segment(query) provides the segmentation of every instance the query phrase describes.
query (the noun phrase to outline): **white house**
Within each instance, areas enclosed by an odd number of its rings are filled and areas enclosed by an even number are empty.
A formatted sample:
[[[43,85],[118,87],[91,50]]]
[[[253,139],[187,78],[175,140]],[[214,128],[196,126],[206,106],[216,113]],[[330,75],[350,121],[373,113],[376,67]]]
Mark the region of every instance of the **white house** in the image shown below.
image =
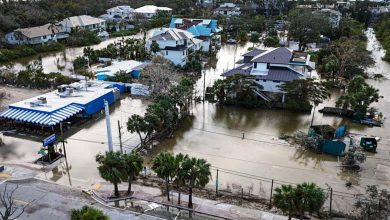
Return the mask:
[[[65,18],[62,22],[61,20],[61,25],[65,30],[66,32],[70,33],[72,29],[79,28],[86,30],[95,31],[100,31],[105,29],[105,20],[98,18],[92,17],[88,15],[82,15],[80,16],[76,16]]]
[[[172,9],[167,7],[159,7],[152,5],[146,5],[144,6],[143,6],[134,10],[135,13],[138,14],[142,15],[147,18],[151,18],[156,15],[157,15],[157,13],[161,11],[162,12],[172,13]]]
[[[306,53],[298,51],[291,51],[289,48],[281,47],[268,50],[255,49],[243,55],[243,59],[237,62],[239,66],[222,74],[225,77],[230,77],[238,74],[250,76],[250,80],[253,80],[264,88],[260,91],[256,91],[261,98],[267,97],[266,93],[276,93],[283,94],[282,102],[284,99],[284,95],[280,88],[283,83],[299,79],[303,79],[309,77],[311,72],[314,68],[314,63],[310,62],[310,55]]]
[[[194,52],[201,50],[202,46],[201,47],[202,41],[194,37],[191,33],[187,31],[174,28],[163,28],[153,32],[152,37],[148,41],[146,46],[148,50],[151,50],[151,46],[153,42],[157,43],[160,49],[160,51],[156,54],[162,56],[171,61],[176,65],[183,66],[187,63],[189,55]]]
[[[59,40],[69,37],[69,34],[64,32],[66,31],[60,26],[55,26],[48,24],[44,25],[30,28],[21,28],[17,29],[12,32],[6,34],[5,37],[7,43],[12,45],[19,44],[29,44],[33,45],[40,44],[44,44],[52,42],[56,42]]]
[[[134,9],[127,5],[123,5],[121,6],[117,6],[106,10],[106,14],[103,17],[108,20],[127,20],[131,19],[134,13]]]
[[[216,8],[214,12],[215,14],[219,14],[225,16],[239,16],[241,13],[240,8],[238,7],[233,3],[223,3],[225,4],[221,4],[218,8]]]

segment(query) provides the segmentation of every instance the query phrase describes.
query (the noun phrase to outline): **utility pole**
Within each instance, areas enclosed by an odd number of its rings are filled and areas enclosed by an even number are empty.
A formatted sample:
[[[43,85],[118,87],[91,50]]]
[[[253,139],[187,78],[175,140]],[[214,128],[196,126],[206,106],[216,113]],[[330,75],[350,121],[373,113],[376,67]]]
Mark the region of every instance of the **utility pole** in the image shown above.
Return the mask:
[[[63,148],[64,154],[65,159],[67,156],[66,154],[65,143],[63,132],[63,124],[64,123],[60,122],[60,128],[61,140]]]
[[[118,127],[119,135],[120,149],[121,153],[123,153],[122,139],[122,135],[121,130],[120,122],[118,119]]]
[[[204,76],[203,91],[203,103],[205,101],[206,87],[206,81],[205,83],[206,79],[205,76],[206,78],[206,71],[203,70]]]
[[[105,111],[106,125],[107,131],[108,145],[108,149],[109,151],[113,151],[112,135],[110,119],[109,110],[108,102],[105,100],[104,99]]]

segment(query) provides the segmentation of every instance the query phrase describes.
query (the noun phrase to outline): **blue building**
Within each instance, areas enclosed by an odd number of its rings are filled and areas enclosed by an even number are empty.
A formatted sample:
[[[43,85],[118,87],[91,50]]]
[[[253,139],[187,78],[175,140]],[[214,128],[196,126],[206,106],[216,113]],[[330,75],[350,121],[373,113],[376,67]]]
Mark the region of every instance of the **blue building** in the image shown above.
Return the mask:
[[[170,24],[170,28],[176,28],[188,31],[195,37],[203,41],[202,46],[202,50],[205,52],[209,52],[212,46],[219,46],[221,43],[221,39],[219,34],[222,30],[222,28],[218,27],[218,21],[214,19],[199,19],[179,18],[172,18]]]
[[[49,128],[56,126],[65,121],[71,121],[75,119],[89,117],[98,112],[104,109],[104,99],[110,104],[112,104],[120,98],[120,94],[125,91],[125,84],[121,83],[108,83],[100,81],[90,81],[86,83],[73,83],[69,85],[64,85],[60,86],[54,91],[16,103],[10,105],[8,110],[0,113],[0,120],[3,122],[18,126],[24,126],[26,125],[34,127]]]

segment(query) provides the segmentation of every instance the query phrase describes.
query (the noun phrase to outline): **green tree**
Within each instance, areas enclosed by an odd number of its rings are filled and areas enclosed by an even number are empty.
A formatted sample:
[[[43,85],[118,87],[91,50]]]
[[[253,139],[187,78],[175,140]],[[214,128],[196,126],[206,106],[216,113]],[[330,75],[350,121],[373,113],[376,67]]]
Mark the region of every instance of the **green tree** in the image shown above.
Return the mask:
[[[152,41],[150,48],[150,49],[153,53],[154,54],[160,51],[160,49],[159,45],[156,41]]]
[[[249,42],[250,41],[252,44],[253,42],[253,47],[255,47],[255,44],[260,43],[260,34],[256,32],[252,32],[250,36]]]
[[[264,39],[263,43],[265,47],[278,47],[279,45],[279,40],[277,36],[268,36]]]
[[[152,168],[156,173],[158,177],[163,179],[165,180],[166,188],[166,193],[168,201],[170,201],[169,192],[169,186],[170,178],[174,177],[175,171],[175,158],[172,154],[165,151],[161,152],[153,158],[152,163]]]
[[[110,182],[114,184],[114,188],[115,196],[119,197],[118,184],[122,182],[122,180],[127,178],[126,167],[126,165],[120,152],[114,152],[110,151],[103,154],[98,154],[96,157],[96,161],[98,164],[98,169],[100,174],[103,179]]]
[[[349,108],[362,115],[364,115],[371,104],[379,101],[380,96],[379,95],[379,91],[373,87],[367,84],[362,76],[357,76],[352,79],[348,85],[346,93],[340,97],[336,103],[336,106],[341,107],[346,109]]]
[[[204,159],[191,158],[187,158],[182,164],[183,170],[183,176],[189,190],[189,198],[188,207],[191,208],[193,207],[192,197],[193,195],[193,189],[194,187],[201,188],[205,187],[206,185],[210,180],[211,175],[210,168],[211,165]]]
[[[144,144],[144,138],[142,137],[142,133],[144,133],[146,129],[146,123],[143,117],[139,115],[135,114],[132,114],[128,120],[127,125],[127,130],[132,133],[134,133],[134,132],[138,134],[140,139],[141,145],[142,147]]]
[[[133,151],[129,154],[125,154],[123,155],[127,173],[128,177],[128,189],[127,194],[130,195],[131,191],[132,180],[141,172],[143,168],[143,164],[144,160],[142,156],[136,151]]]
[[[280,187],[275,188],[275,192],[273,195],[273,204],[283,212],[288,214],[288,219],[291,220],[292,218],[293,212],[295,208],[295,194],[294,189],[292,185],[283,185]]]
[[[326,87],[320,82],[315,81],[310,78],[306,79],[299,79],[284,83],[280,87],[283,92],[286,93],[287,98],[286,103],[286,108],[293,110],[309,111],[314,104],[314,108],[315,107],[329,97],[330,95]]]
[[[185,175],[183,167],[183,163],[187,160],[189,159],[188,155],[184,155],[181,153],[180,153],[176,155],[174,159],[174,171],[176,179],[176,185],[178,192],[178,204],[182,203],[181,202],[181,192],[180,188],[182,183],[184,182],[183,180],[183,176]]]
[[[102,211],[92,207],[86,205],[79,209],[72,209],[71,212],[71,220],[107,220],[110,218],[102,212]]]
[[[297,9],[299,10],[294,10],[287,16],[290,22],[288,31],[289,37],[293,39],[298,41],[298,49],[301,51],[306,48],[307,43],[314,42],[320,37],[321,33],[328,32],[330,26],[327,18],[318,14],[313,14],[311,10],[305,10]]]

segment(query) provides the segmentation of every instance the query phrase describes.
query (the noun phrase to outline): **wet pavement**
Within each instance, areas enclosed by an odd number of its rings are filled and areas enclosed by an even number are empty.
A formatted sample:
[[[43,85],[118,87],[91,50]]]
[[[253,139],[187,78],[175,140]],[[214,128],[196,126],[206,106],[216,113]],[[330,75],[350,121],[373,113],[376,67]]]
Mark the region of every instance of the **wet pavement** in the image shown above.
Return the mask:
[[[363,165],[363,170],[358,174],[342,172],[339,166],[338,158],[331,156],[302,151],[292,147],[277,138],[282,135],[290,134],[298,130],[306,131],[310,123],[310,113],[304,114],[281,110],[249,109],[234,107],[218,106],[212,103],[197,103],[192,110],[192,117],[185,121],[172,138],[164,140],[147,156],[147,160],[159,151],[165,149],[175,153],[187,153],[192,156],[206,158],[213,165],[213,179],[207,187],[215,187],[216,173],[216,168],[225,168],[225,172],[220,169],[218,186],[222,189],[238,192],[242,189],[265,198],[269,197],[270,185],[270,179],[293,183],[299,183],[305,181],[314,182],[325,188],[329,186],[336,191],[346,193],[339,195],[340,200],[335,200],[336,207],[342,209],[350,209],[344,206],[351,204],[351,198],[343,200],[344,197],[364,192],[364,187],[369,184],[376,184],[385,188],[390,188],[390,136],[386,128],[390,126],[389,120],[385,120],[384,126],[380,128],[372,128],[352,123],[348,120],[332,116],[325,116],[317,112],[315,114],[314,124],[329,124],[336,127],[342,124],[346,124],[350,133],[371,135],[381,137],[376,154],[368,154],[369,158]],[[107,150],[105,122],[102,113],[81,127],[73,127],[73,131],[78,131],[67,139],[68,168],[63,164],[56,169],[45,174],[46,178],[62,184],[70,184],[77,187],[90,187],[101,180],[96,168],[95,155],[100,152]],[[119,120],[122,127],[125,150],[131,150],[138,142],[138,137],[126,131],[126,120],[132,114],[141,114],[145,111],[148,101],[127,97],[111,107],[111,118],[114,140],[115,150],[119,150],[118,128],[117,121]],[[4,137],[6,145],[0,148],[0,162],[15,163],[29,163],[38,157],[37,153],[40,147],[40,143],[11,137]],[[233,60],[238,60],[251,44],[244,46],[226,45],[221,48],[215,68],[209,68],[197,83],[197,94],[202,94],[204,84],[210,87],[223,71],[234,66]],[[374,105],[386,116],[390,116],[390,96],[389,98],[390,81],[386,79],[380,80],[368,80],[368,82],[379,89],[384,98]],[[390,66],[379,58],[384,54],[374,37],[370,37],[368,47],[372,52],[377,65],[368,72],[379,72],[389,78]],[[331,99],[316,109],[320,109],[324,105],[333,106],[338,94],[334,93]],[[344,187],[346,182],[352,182],[353,186],[349,188]]]

